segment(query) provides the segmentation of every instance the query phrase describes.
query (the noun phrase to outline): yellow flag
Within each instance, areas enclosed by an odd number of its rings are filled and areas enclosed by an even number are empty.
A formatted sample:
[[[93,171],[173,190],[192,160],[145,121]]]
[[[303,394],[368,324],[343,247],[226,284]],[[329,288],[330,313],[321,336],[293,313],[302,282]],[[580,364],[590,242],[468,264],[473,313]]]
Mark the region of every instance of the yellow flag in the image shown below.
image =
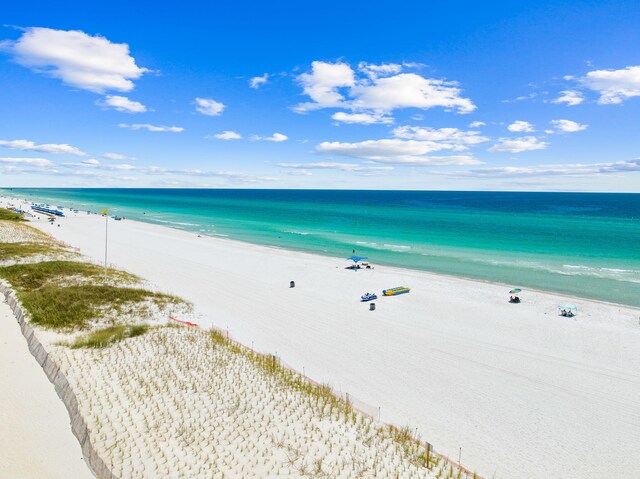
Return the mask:
[[[103,215],[107,215],[108,213],[108,209],[105,208],[102,212],[101,214]]]

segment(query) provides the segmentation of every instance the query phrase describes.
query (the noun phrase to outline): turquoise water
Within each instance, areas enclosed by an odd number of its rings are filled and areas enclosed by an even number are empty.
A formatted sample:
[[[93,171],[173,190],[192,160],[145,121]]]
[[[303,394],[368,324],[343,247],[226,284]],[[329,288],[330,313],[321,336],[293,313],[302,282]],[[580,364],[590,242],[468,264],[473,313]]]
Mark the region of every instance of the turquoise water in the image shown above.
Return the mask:
[[[100,211],[108,206],[110,213],[205,234],[346,258],[354,250],[374,263],[419,269],[552,291],[640,307],[640,194],[630,194],[472,192],[299,190],[105,189],[6,189],[2,193],[83,210]]]

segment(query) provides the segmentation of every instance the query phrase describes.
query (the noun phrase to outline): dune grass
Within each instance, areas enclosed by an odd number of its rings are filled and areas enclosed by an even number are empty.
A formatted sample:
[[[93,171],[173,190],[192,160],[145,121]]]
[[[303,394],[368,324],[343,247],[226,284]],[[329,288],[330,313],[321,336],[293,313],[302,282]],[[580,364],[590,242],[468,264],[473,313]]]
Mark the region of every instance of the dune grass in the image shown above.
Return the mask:
[[[19,242],[15,243],[0,243],[0,261],[4,261],[14,259],[24,258],[37,255],[54,255],[67,252],[65,249],[52,243],[30,242]]]
[[[47,285],[54,285],[59,287],[64,285],[89,281],[103,281],[104,275],[104,269],[100,266],[93,264],[74,261],[57,260],[59,261],[46,261],[30,264],[24,264],[0,267],[0,276],[10,282],[16,291],[37,289]],[[134,275],[114,269],[108,269],[107,284],[130,284],[138,282],[139,278]]]
[[[0,220],[15,221],[26,221],[21,214],[19,214],[11,210],[3,208],[0,208]]]
[[[32,323],[45,327],[60,330],[76,330],[86,328],[92,320],[126,315],[147,316],[150,304],[161,309],[173,304],[183,303],[179,298],[138,288],[85,284],[63,287],[52,285],[46,285],[34,290],[23,290],[18,292],[18,296],[25,308],[29,311]]]
[[[85,348],[104,348],[124,339],[131,338],[145,334],[149,330],[149,326],[145,325],[116,325],[91,332],[76,339],[70,346],[72,349]]]
[[[50,244],[57,244],[52,238],[45,233],[37,229],[30,226],[24,222],[0,219],[0,243],[31,242],[40,242]]]
[[[357,412],[349,400],[342,398],[335,394],[330,386],[326,384],[318,384],[309,380],[299,373],[281,364],[276,356],[268,354],[262,354],[249,349],[229,338],[222,331],[212,330],[209,337],[216,346],[223,347],[232,354],[243,356],[266,375],[278,382],[283,389],[302,393],[313,403],[322,410],[329,410],[329,416],[342,417],[347,421],[355,423],[362,418],[361,413]],[[429,445],[423,444],[412,435],[412,430],[408,427],[399,428],[384,424],[377,428],[377,433],[392,440],[397,446],[407,460],[416,466],[431,469],[434,465],[439,464],[442,458],[434,453]],[[448,477],[453,478],[453,466]],[[462,470],[457,469],[458,477],[461,477]]]
[[[23,305],[30,314],[32,323],[53,329],[72,331],[86,328],[92,320],[109,319],[124,315],[146,317],[156,309],[162,309],[172,305],[186,304],[181,300],[171,295],[152,292],[141,288],[121,285],[131,285],[139,282],[139,278],[126,272],[110,269],[105,284],[103,268],[97,265],[73,261],[45,261],[37,263],[0,267],[0,277],[10,282]]]

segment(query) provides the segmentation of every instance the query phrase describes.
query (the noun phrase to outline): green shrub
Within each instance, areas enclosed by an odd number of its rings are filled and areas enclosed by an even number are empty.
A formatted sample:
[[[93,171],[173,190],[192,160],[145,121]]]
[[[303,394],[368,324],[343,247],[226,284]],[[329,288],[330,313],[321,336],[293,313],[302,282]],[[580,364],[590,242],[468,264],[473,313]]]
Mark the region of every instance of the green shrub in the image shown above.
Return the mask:
[[[143,289],[90,284],[62,287],[52,284],[47,284],[33,290],[18,290],[18,297],[31,316],[31,322],[44,327],[63,330],[74,330],[86,328],[91,320],[117,315],[132,314],[144,315],[145,311],[139,303],[150,302],[161,309],[171,304],[177,304],[182,302],[177,297],[148,291]]]
[[[11,210],[3,208],[0,208],[0,220],[15,221],[26,221],[21,214],[19,214]]]
[[[76,339],[70,346],[72,348],[103,348],[127,338],[132,338],[146,333],[149,328],[147,325],[117,325],[91,332]]]
[[[102,280],[104,276],[104,269],[100,266],[94,264],[71,261],[46,261],[37,263],[0,267],[0,276],[10,282],[16,290],[33,290],[49,284],[60,286],[66,283],[81,280]],[[118,282],[132,283],[138,281],[137,277],[126,272],[110,269],[107,278],[109,283]]]

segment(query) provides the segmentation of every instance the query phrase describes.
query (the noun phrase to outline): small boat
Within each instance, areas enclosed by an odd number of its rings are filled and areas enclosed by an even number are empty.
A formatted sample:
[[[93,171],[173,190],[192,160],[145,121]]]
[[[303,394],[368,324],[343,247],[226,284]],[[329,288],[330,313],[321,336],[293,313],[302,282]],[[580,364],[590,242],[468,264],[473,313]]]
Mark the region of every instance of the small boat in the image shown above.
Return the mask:
[[[410,288],[402,286],[401,287],[397,287],[388,289],[382,291],[383,296],[391,296],[398,295],[410,292]]]
[[[377,295],[374,293],[365,293],[365,294],[361,296],[361,302],[365,302],[377,299]]]

